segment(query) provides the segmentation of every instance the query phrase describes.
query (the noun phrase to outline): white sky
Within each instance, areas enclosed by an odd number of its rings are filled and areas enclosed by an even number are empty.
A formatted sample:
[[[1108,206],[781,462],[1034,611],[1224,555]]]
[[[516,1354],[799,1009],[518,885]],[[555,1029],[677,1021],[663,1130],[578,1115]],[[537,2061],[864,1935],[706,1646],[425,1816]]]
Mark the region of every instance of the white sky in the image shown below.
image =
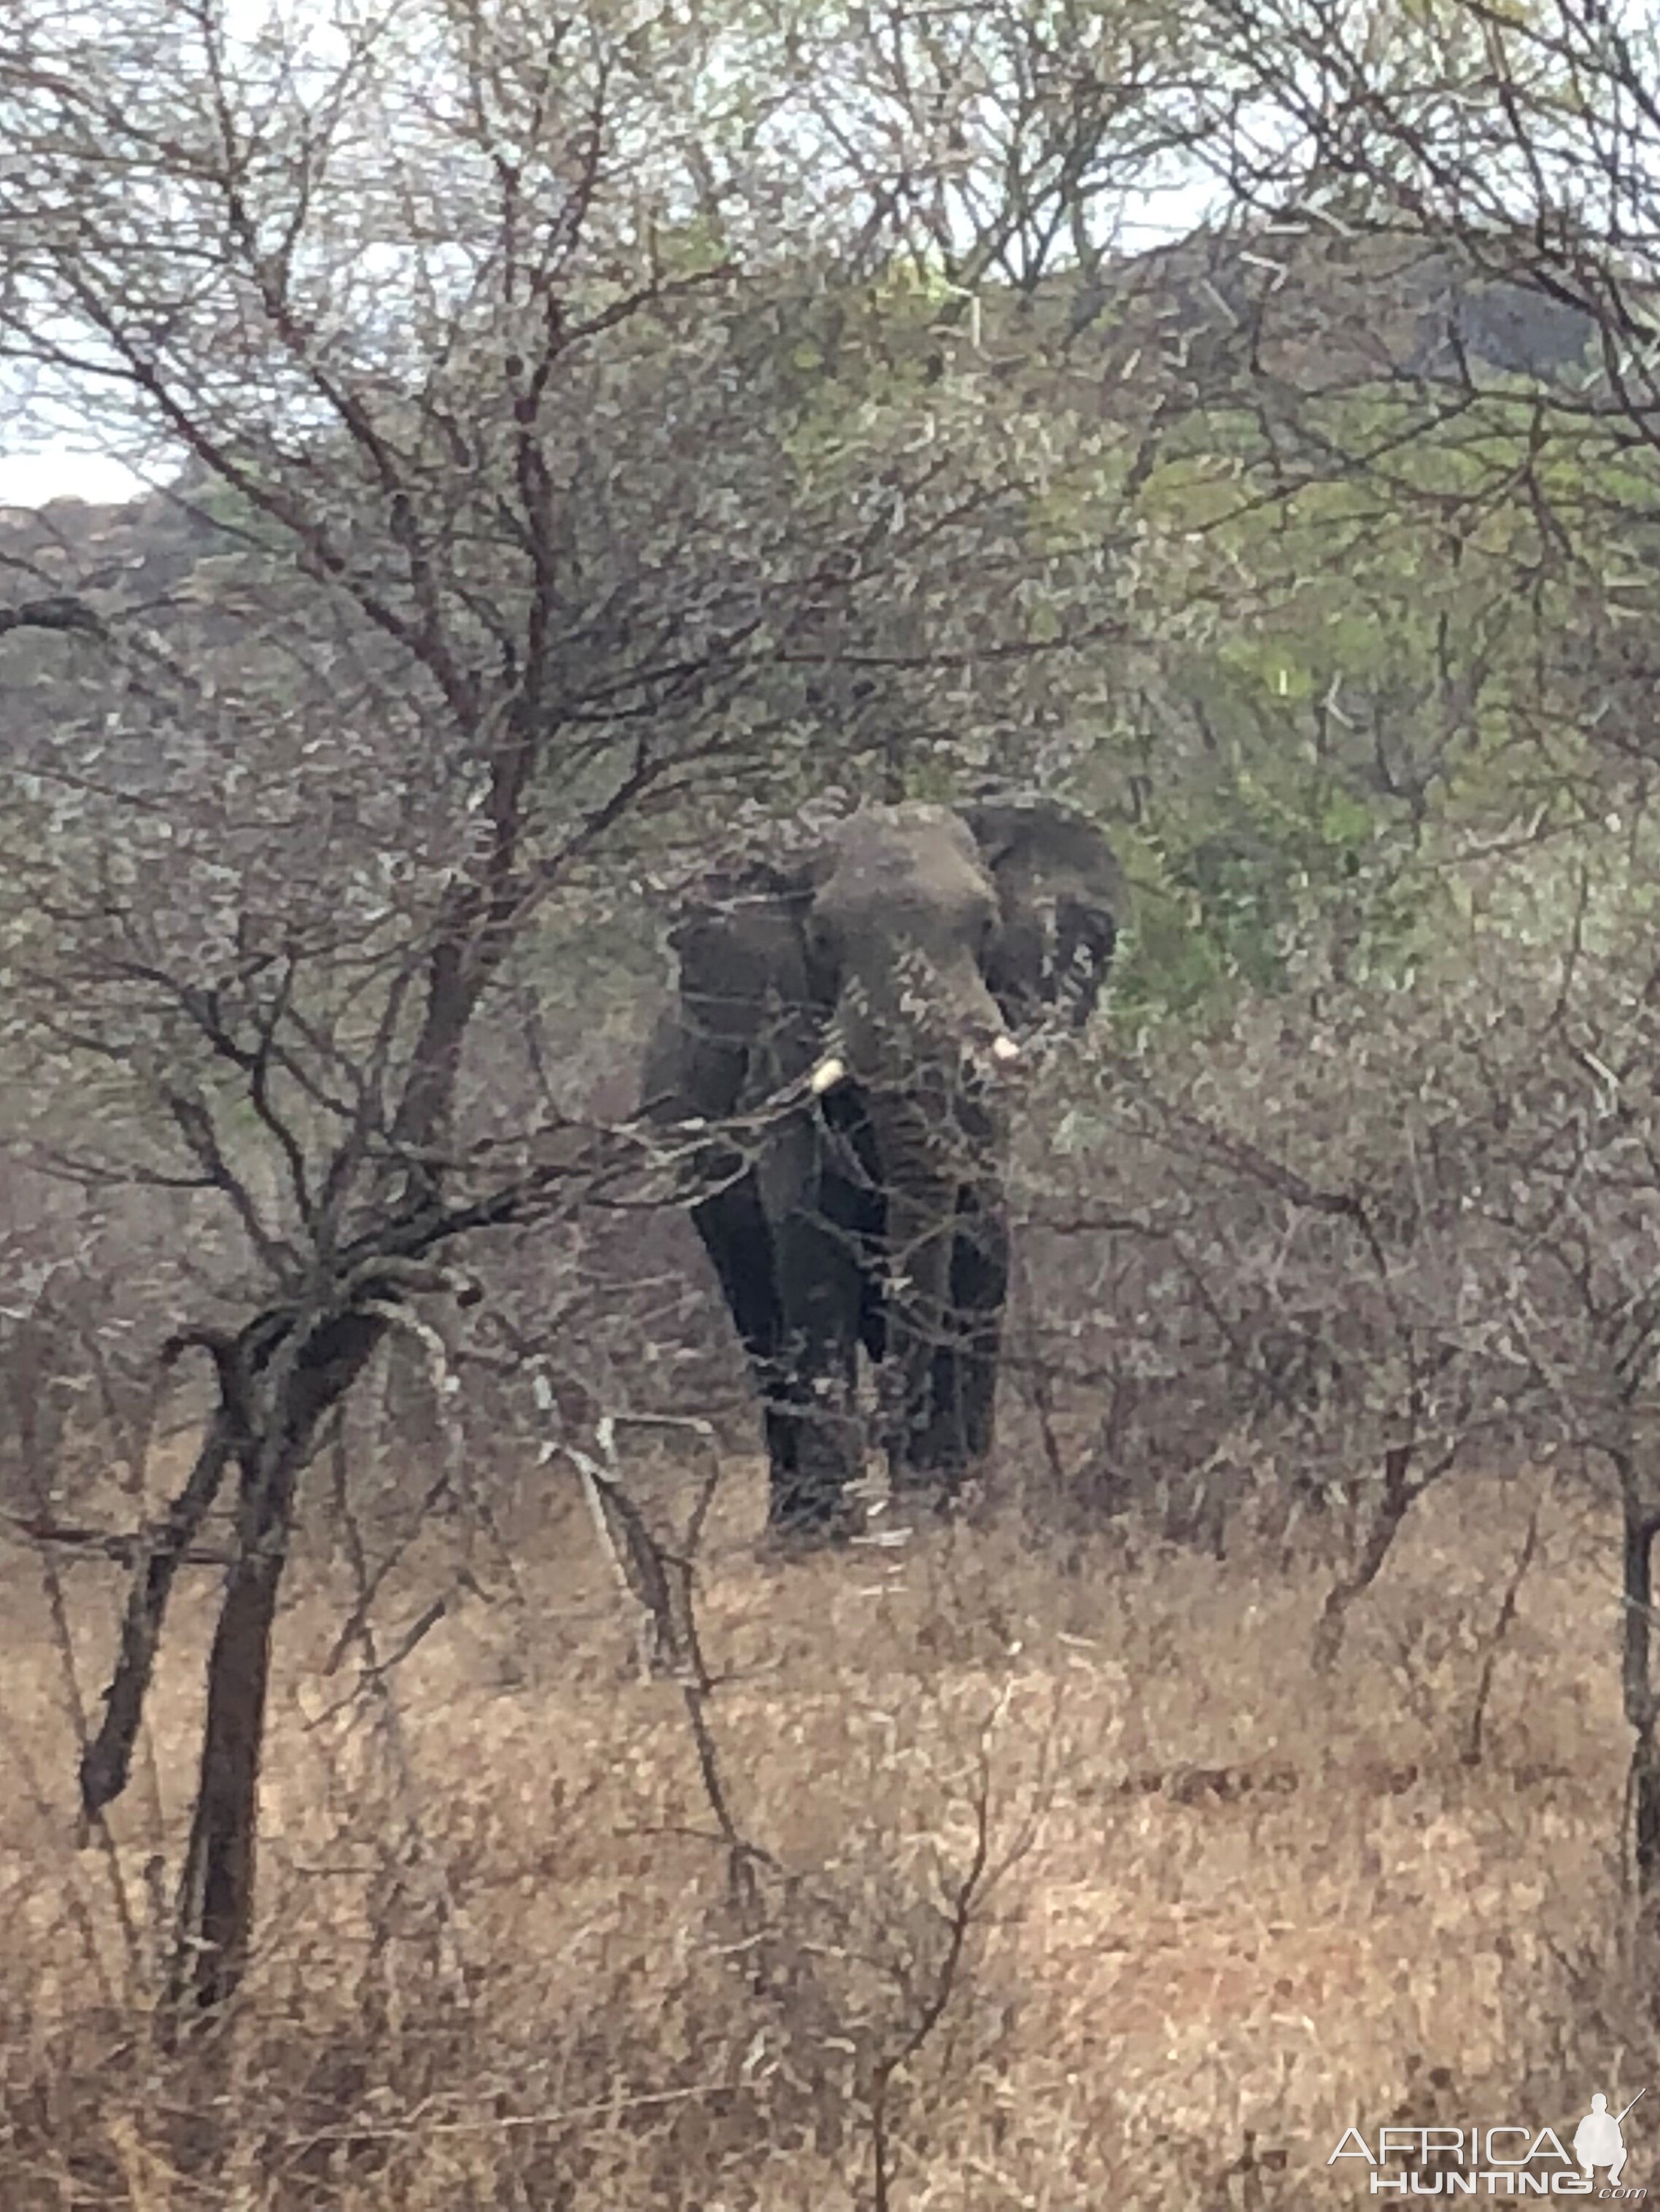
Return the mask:
[[[51,448],[42,451],[0,453],[0,506],[37,508],[57,498],[71,497],[98,504],[125,502],[142,495],[149,487],[122,462],[111,456]]]

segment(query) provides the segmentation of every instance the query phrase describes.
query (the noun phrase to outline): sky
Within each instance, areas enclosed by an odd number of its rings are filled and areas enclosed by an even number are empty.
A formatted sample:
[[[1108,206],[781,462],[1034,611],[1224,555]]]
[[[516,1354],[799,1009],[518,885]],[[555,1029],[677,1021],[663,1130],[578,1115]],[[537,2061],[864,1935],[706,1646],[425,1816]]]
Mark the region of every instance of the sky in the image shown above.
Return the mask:
[[[125,465],[112,456],[79,452],[65,446],[39,451],[0,453],[0,507],[39,507],[57,498],[71,497],[99,504],[124,502],[142,495],[149,487]]]

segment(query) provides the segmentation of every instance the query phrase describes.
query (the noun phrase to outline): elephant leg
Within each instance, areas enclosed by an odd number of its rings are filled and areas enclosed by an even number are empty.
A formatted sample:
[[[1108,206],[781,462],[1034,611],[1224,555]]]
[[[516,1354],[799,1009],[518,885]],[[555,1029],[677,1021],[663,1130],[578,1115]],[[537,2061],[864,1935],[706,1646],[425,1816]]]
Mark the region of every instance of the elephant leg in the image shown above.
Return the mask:
[[[860,1340],[873,1364],[879,1368],[887,1353],[887,1315],[881,1255],[881,1224],[879,1218],[871,1234],[861,1239],[859,1251],[861,1291],[858,1330]]]
[[[862,1430],[857,1415],[856,1359],[866,1285],[855,1241],[844,1224],[822,1212],[789,1216],[775,1228],[783,1330],[781,1359],[794,1427],[794,1458],[789,1468],[775,1468],[770,1512],[774,1527],[794,1533],[835,1533],[847,1519],[847,1487],[862,1471]]]
[[[761,1404],[772,1496],[792,1482],[798,1456],[797,1423],[782,1364],[783,1328],[772,1233],[763,1210],[754,1179],[747,1176],[693,1208],[693,1220],[716,1272],[729,1310],[749,1358]]]
[[[1001,1194],[966,1188],[960,1196],[951,1271],[951,1295],[946,1337],[935,1353],[932,1370],[928,1420],[916,1436],[913,1464],[918,1474],[954,1492],[967,1474],[984,1461],[991,1447],[1002,1322],[1009,1279],[1008,1235]]]

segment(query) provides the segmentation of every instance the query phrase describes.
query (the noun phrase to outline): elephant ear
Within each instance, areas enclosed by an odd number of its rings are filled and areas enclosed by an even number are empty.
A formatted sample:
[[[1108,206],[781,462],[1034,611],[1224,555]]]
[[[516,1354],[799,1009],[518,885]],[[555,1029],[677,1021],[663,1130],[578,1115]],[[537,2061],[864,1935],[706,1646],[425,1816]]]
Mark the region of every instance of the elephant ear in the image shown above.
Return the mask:
[[[1104,836],[1086,817],[1049,799],[988,801],[961,810],[997,887],[1000,918],[983,963],[988,984],[1017,1033],[1056,1014],[1074,1030],[1084,1026],[1098,1001],[1128,908],[1122,870]]]
[[[679,960],[678,998],[673,1012],[679,1067],[676,1087],[685,1111],[715,1117],[749,1107],[805,1072],[817,1054],[825,1020],[824,987],[809,955],[807,924],[819,862],[816,854],[792,862],[758,859],[711,871],[686,901],[667,940]]]

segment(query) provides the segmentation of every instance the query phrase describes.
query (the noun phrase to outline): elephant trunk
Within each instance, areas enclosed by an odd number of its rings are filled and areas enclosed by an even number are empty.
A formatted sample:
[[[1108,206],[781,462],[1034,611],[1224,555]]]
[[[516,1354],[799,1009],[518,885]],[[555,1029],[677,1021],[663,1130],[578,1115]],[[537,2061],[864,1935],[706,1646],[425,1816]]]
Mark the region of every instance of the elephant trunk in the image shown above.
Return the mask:
[[[850,1079],[917,1102],[928,1091],[976,1091],[1011,1076],[1022,1062],[1021,1047],[1007,1032],[1001,1011],[973,958],[962,951],[941,960],[912,945],[887,968],[861,966],[843,989],[836,1007],[826,1049],[810,1074],[810,1090],[821,1097]]]
[[[953,1267],[964,1191],[981,1188],[1000,1171],[1008,1120],[994,1098],[940,1085],[917,1096],[868,1096],[866,1103],[885,1190],[886,1348],[880,1381],[882,1437],[893,1484],[903,1486],[926,1456],[923,1443],[936,1414],[933,1388],[937,1363],[959,1341],[962,1322],[953,1306]]]
[[[931,1415],[931,1377],[936,1354],[946,1341],[950,1326],[950,1289],[957,1207],[955,1182],[933,1189],[889,1190],[886,1222],[887,1303],[887,1352],[881,1372],[879,1408],[883,1443],[894,1486],[901,1485]]]
[[[930,1430],[937,1426],[936,1383],[949,1367],[964,1331],[952,1304],[960,1201],[1000,1176],[1007,1130],[1008,1078],[1019,1071],[1021,1055],[970,945],[925,935],[915,923],[880,941],[885,958],[848,962],[823,1055],[808,1080],[821,1098],[848,1081],[858,1086],[878,1164],[883,1200],[885,1340],[880,1381],[883,1439],[896,1486],[928,1462]]]

